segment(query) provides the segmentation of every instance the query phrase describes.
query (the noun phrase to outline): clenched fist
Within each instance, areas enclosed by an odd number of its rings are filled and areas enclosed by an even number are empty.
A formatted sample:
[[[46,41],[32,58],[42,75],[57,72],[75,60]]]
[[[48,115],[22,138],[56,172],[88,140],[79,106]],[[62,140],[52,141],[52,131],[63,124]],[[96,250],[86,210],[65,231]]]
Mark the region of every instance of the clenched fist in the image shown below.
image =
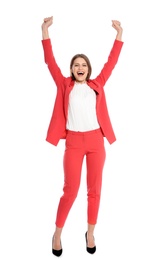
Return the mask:
[[[116,20],[112,20],[112,27],[118,32],[122,31],[121,23],[120,22]]]
[[[42,24],[42,29],[46,29],[50,26],[52,25],[53,21],[53,16],[45,18],[44,17],[44,22]]]

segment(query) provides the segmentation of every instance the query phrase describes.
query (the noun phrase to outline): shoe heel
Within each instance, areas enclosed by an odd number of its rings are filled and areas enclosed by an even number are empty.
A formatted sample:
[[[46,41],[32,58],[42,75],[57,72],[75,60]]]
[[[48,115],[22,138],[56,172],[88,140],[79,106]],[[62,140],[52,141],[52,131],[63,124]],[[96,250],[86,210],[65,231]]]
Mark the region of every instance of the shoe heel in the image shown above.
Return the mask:
[[[61,248],[62,249],[56,250],[52,248],[52,254],[53,254],[58,257],[60,257],[62,255],[63,249]],[[53,243],[54,235],[52,239],[52,245]],[[60,246],[62,247],[62,245]]]
[[[88,247],[87,233],[86,231],[85,235],[86,243],[86,249],[88,253],[93,254],[96,252],[96,246],[92,247],[93,248]]]

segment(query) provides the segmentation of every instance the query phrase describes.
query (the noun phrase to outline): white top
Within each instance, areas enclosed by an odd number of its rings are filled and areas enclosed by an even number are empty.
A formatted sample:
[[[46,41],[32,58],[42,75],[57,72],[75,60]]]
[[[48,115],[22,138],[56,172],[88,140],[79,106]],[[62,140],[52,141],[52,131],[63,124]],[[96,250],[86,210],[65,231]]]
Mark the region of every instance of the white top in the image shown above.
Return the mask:
[[[96,109],[96,95],[95,91],[90,88],[86,83],[75,83],[75,84],[69,96],[68,117],[66,128],[69,130],[82,132],[87,131],[98,129],[100,127],[99,124],[97,120]]]

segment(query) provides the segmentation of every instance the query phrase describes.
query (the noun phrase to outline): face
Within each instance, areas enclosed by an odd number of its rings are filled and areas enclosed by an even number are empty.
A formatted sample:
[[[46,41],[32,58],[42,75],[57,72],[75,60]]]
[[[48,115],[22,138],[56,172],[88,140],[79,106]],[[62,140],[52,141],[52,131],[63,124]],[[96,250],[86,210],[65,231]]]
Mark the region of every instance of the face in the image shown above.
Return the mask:
[[[77,82],[82,83],[84,83],[86,80],[88,73],[88,66],[86,62],[83,58],[79,57],[75,59],[71,70],[71,74],[72,72]]]

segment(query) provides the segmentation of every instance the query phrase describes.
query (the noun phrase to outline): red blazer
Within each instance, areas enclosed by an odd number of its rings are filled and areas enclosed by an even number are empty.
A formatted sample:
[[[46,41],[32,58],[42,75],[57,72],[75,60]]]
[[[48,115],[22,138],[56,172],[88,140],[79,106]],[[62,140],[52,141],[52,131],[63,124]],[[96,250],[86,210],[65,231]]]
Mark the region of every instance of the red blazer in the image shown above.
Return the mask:
[[[57,87],[57,93],[54,106],[52,115],[48,129],[46,139],[48,142],[56,146],[60,139],[66,139],[66,124],[68,111],[68,107],[69,95],[74,85],[74,80],[70,77],[64,77],[61,71],[56,62],[52,49],[51,40],[47,38],[46,40],[42,40],[42,44],[44,52],[44,58],[50,72]],[[96,108],[97,118],[104,137],[105,137],[111,145],[116,139],[112,126],[108,112],[105,95],[104,88],[103,88],[118,60],[123,44],[121,41],[115,40],[107,61],[104,65],[99,75],[94,79],[90,79],[87,83],[96,93]]]

